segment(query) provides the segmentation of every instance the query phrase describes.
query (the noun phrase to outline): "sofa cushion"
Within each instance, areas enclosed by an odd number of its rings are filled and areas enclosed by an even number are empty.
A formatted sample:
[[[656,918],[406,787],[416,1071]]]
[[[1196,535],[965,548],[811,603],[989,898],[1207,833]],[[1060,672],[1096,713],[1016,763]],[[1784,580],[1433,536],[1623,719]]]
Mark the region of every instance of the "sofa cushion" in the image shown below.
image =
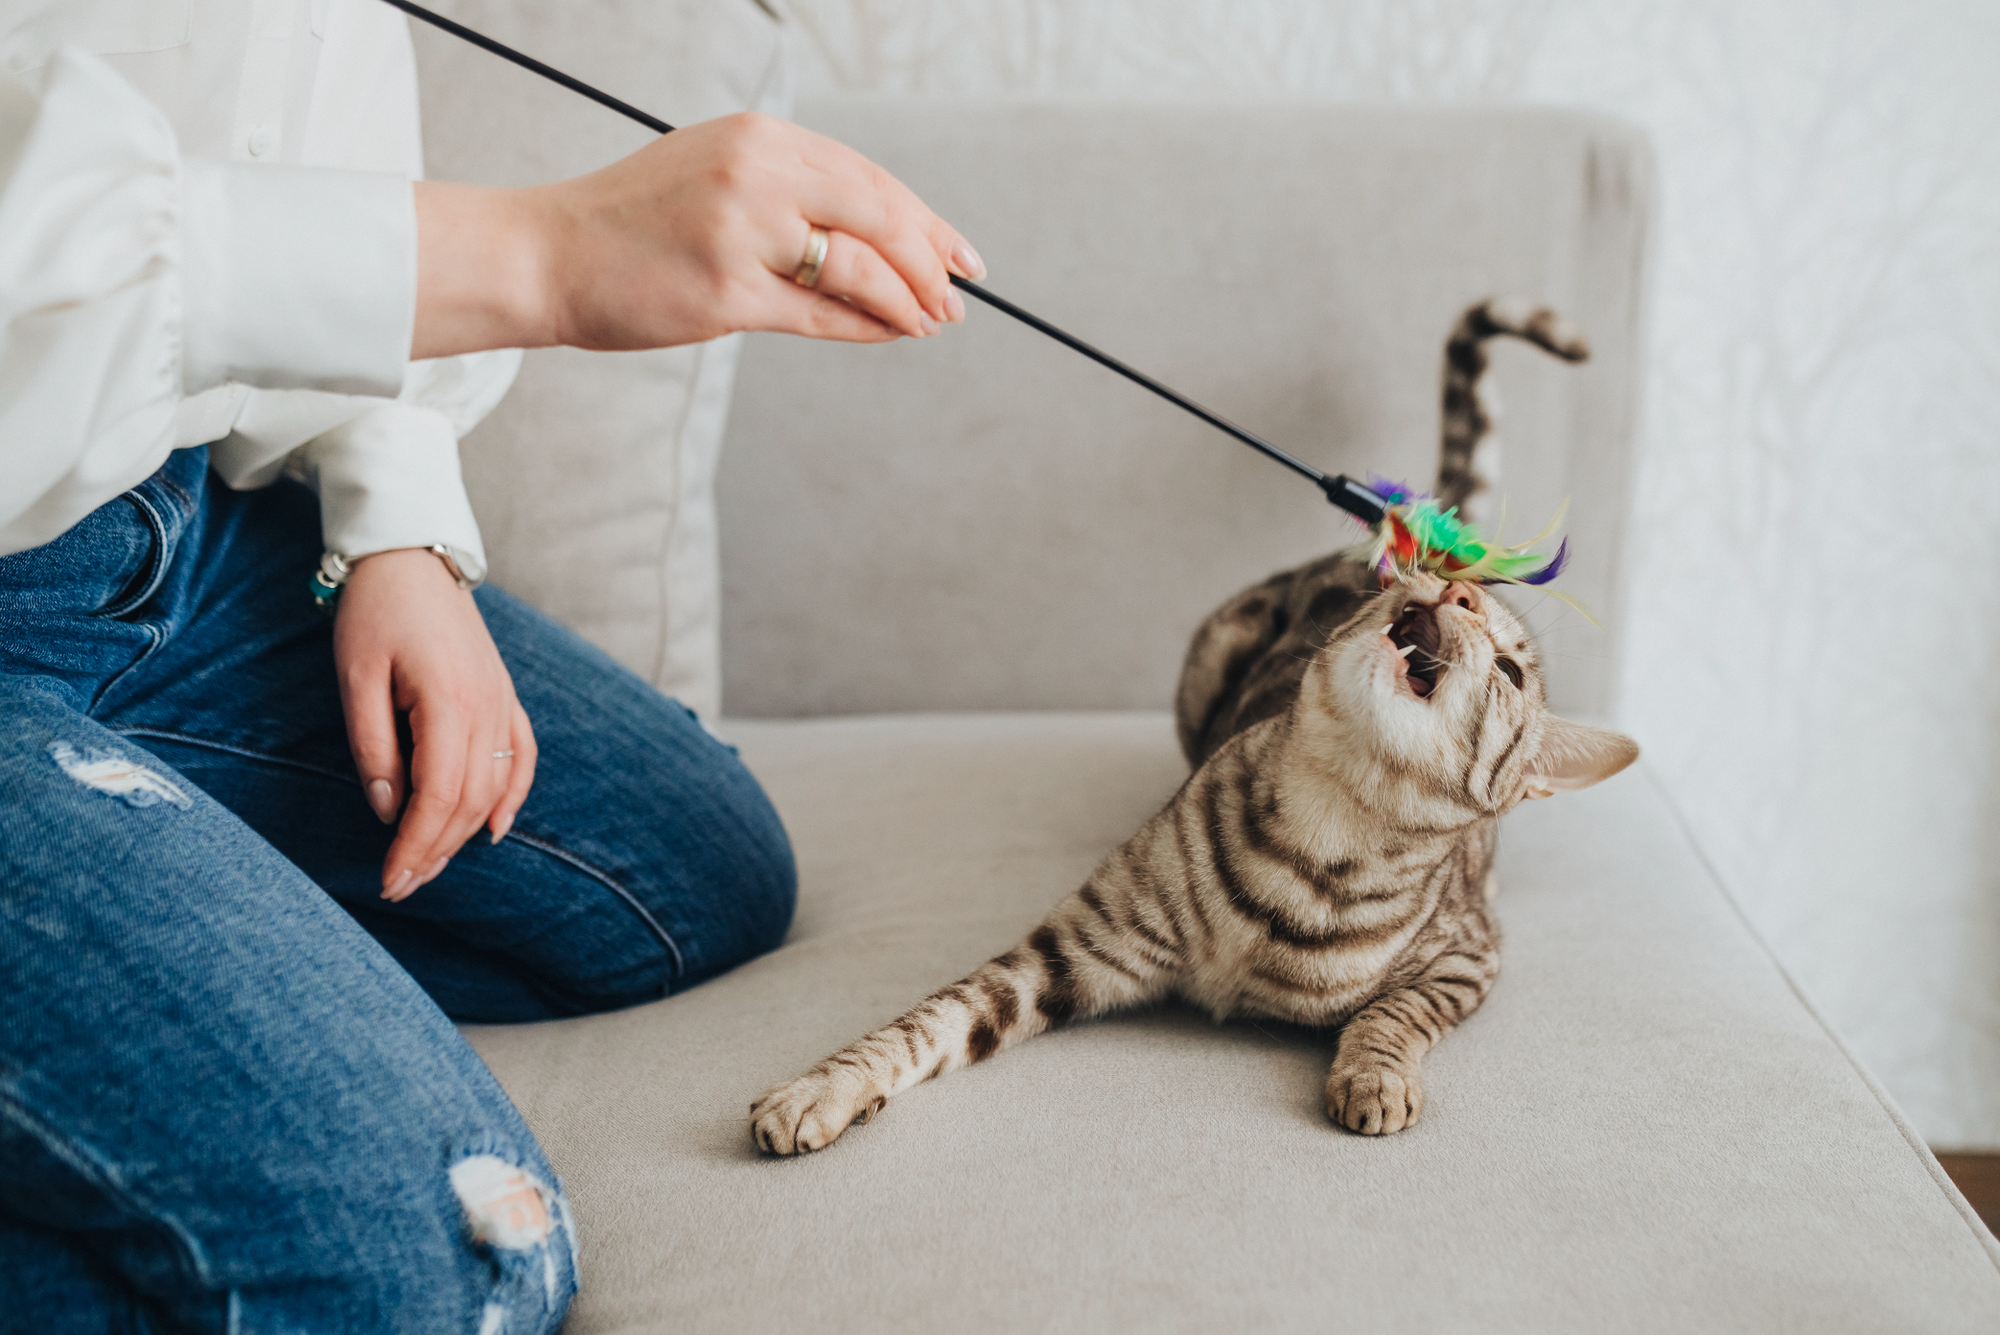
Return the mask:
[[[741,341],[730,338],[692,347],[606,355],[564,348],[530,350],[511,395],[464,442],[463,470],[499,584],[573,627],[668,694],[711,717],[719,707],[719,581],[713,483]],[[779,31],[755,0],[596,0],[552,6],[532,0],[447,0],[436,9],[678,125],[752,108],[782,114],[790,106]],[[507,186],[543,183],[591,171],[646,144],[651,132],[593,103],[422,24],[413,24],[422,89],[427,169],[433,178]]]
[[[1500,859],[1503,974],[1485,1007],[1429,1057],[1423,1120],[1397,1136],[1369,1140],[1333,1128],[1320,1106],[1332,1035],[1266,1022],[1217,1023],[1178,1004],[1075,1026],[909,1092],[823,1153],[789,1161],[759,1157],[744,1125],[752,1098],[1013,943],[1185,777],[1164,714],[872,717],[726,726],[775,798],[796,842],[803,882],[796,924],[782,949],[681,996],[615,1015],[468,1033],[541,1137],[566,1182],[582,1239],[583,1286],[569,1332],[1441,1329],[1489,1332],[2000,1330],[2000,1251],[1881,1092],[1805,1006],[1709,874],[1643,766],[1591,791],[1528,805],[1507,820]]]

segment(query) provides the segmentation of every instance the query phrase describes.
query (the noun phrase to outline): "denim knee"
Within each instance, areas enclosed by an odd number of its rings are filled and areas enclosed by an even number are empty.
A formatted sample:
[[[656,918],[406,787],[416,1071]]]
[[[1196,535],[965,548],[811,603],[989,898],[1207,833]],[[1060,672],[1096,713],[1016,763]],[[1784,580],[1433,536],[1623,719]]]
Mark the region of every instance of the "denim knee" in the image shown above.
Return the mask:
[[[463,1146],[445,1174],[453,1198],[445,1213],[459,1231],[460,1245],[470,1249],[480,1273],[482,1301],[477,1335],[552,1335],[560,1327],[578,1288],[577,1248],[574,1225],[566,1199],[539,1155],[523,1155],[501,1142]]]
[[[747,922],[744,960],[769,951],[782,944],[796,910],[797,876],[795,859],[788,835],[766,793],[746,771],[742,771],[750,790],[740,799],[747,805],[743,821],[749,836],[730,867],[735,893]]]
[[[703,819],[705,838],[681,842],[675,858],[660,865],[593,871],[604,883],[576,893],[596,893],[606,916],[620,922],[618,947],[609,946],[562,962],[547,983],[567,990],[585,1012],[614,1010],[663,998],[713,977],[781,945],[789,929],[797,899],[797,873],[790,842],[774,809],[754,781],[730,755],[728,764],[741,778],[720,772]]]
[[[706,893],[681,901],[686,932],[681,944],[684,966],[676,987],[686,988],[782,945],[793,917],[797,898],[797,870],[789,838],[768,796],[731,751],[718,767],[708,815],[721,832],[689,869],[706,883]]]
[[[623,767],[636,780],[617,797],[627,808],[611,829],[572,829],[566,851],[580,856],[624,904],[627,928],[642,924],[662,943],[670,973],[657,975],[657,992],[635,975],[623,995],[602,1009],[648,1001],[695,985],[783,944],[797,904],[797,871],[790,840],[773,803],[733,749],[711,735],[679,704],[654,697],[658,715],[649,729],[632,731],[648,741],[650,754]],[[610,963],[602,956],[576,962],[585,969]],[[629,931],[620,934],[630,950],[641,944]],[[530,825],[526,810],[520,825]]]
[[[100,1330],[141,1309],[160,1324],[197,1331],[434,1330],[489,1335],[554,1331],[575,1289],[574,1229],[553,1172],[491,1073],[414,983],[296,868],[173,767],[93,721],[44,684],[0,675],[0,839],[11,873],[0,880],[0,974],[20,1001],[0,1036],[0,1214],[39,1241],[0,1249],[0,1326],[45,1309],[101,1315]]]
[[[424,1330],[479,1335],[551,1335],[560,1328],[578,1286],[574,1221],[559,1186],[538,1153],[523,1153],[511,1137],[470,1134],[441,1156],[426,1148],[421,1166],[396,1165],[398,1146],[317,1146],[346,1160],[340,1181],[279,1155],[266,1164],[267,1189],[254,1199],[203,1201],[198,1213],[152,1201],[89,1144],[22,1125],[21,1110],[1,1102],[0,1140],[24,1180],[12,1184],[20,1206],[41,1219],[32,1224],[0,1216],[0,1235],[9,1263],[0,1269],[0,1297],[10,1318],[38,1331],[151,1329],[142,1312],[189,1331],[235,1335],[301,1330]],[[433,1141],[430,1127],[415,1126],[408,1147]],[[389,1208],[348,1209],[356,1195]]]

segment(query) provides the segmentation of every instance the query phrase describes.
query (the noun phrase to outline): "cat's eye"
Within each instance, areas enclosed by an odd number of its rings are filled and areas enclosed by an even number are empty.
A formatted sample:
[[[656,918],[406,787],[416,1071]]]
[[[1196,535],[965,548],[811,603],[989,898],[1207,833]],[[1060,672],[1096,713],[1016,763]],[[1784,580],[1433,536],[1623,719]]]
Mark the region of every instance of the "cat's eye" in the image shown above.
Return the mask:
[[[1496,665],[1510,680],[1516,689],[1522,689],[1524,685],[1524,673],[1520,664],[1514,659],[1504,655],[1496,656]]]

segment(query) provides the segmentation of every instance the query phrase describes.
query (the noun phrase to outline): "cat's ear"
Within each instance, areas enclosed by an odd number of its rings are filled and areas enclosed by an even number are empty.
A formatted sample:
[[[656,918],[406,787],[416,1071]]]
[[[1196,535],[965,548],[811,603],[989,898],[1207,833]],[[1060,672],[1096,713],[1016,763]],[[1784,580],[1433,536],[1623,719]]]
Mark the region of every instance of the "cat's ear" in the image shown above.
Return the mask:
[[[1584,789],[1618,773],[1637,759],[1640,749],[1634,740],[1618,732],[1549,715],[1547,719],[1537,753],[1527,762],[1525,798],[1545,798],[1560,792]]]

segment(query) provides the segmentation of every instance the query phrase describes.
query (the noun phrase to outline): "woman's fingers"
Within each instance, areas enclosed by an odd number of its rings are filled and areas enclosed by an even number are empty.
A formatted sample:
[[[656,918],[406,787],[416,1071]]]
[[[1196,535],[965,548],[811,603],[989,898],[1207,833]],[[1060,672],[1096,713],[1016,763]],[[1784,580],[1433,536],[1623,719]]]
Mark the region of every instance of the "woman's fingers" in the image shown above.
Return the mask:
[[[409,865],[417,873],[396,899],[404,898],[438,876],[470,838],[490,818],[509,789],[518,756],[504,754],[514,750],[505,720],[474,725],[457,737],[459,759],[455,792],[447,767],[441,766],[440,818],[432,811],[433,823],[418,830],[418,837],[429,836],[429,845],[411,853]],[[438,743],[444,750],[452,750],[453,729],[443,729]],[[417,793],[423,792],[423,778],[416,778]],[[424,770],[414,763],[412,773],[421,776]]]
[[[508,832],[532,785],[537,757],[537,750],[531,723],[517,701],[513,707],[509,745],[513,751],[506,789],[485,824],[491,835],[491,842],[497,844]]]
[[[901,288],[910,304],[940,324],[948,320],[949,274],[945,259],[921,225],[921,205],[905,206],[898,192],[885,189],[880,183],[821,172],[803,178],[795,206],[811,222],[848,241],[848,251],[868,254]],[[895,318],[887,304],[871,312],[915,337],[914,321]],[[830,247],[827,263],[835,261]]]
[[[383,868],[384,899],[399,902],[442,870],[441,862],[450,855],[438,851],[460,805],[466,782],[466,725],[440,702],[419,701],[408,711],[413,743],[410,767],[412,792]]]
[[[857,307],[824,292],[806,289],[790,281],[773,278],[765,297],[766,305],[757,327],[774,332],[791,333],[813,338],[862,343],[877,343],[894,341],[904,336],[901,331],[884,323]]]
[[[537,751],[524,711],[510,699],[511,718],[466,726],[448,713],[410,712],[415,745],[411,766],[413,794],[401,828],[384,864],[384,898],[399,903],[438,875],[482,825],[494,830],[494,843],[506,833],[532,785]]]
[[[365,798],[377,818],[386,824],[394,823],[403,800],[404,768],[395,721],[395,710],[390,674],[386,663],[360,665],[340,675],[339,683],[350,746]]]
[[[509,824],[533,781],[534,739],[476,602],[427,549],[405,549],[374,554],[358,561],[342,595],[335,626],[335,661],[357,769],[378,816],[400,824],[383,863],[383,897],[401,901],[436,876],[478,828],[501,817]],[[398,716],[407,718],[409,745],[407,766],[398,737]]]
[[[441,860],[448,861],[486,823],[506,792],[515,757],[504,753],[514,749],[509,744],[508,720],[501,719],[481,723],[468,737],[465,764],[466,779],[462,787],[458,807],[447,824],[436,850]]]
[[[877,251],[855,238],[838,231],[831,231],[818,282],[813,290],[824,296],[840,299],[899,332],[914,337],[934,335],[941,327],[940,321],[918,304],[909,288]]]
[[[503,789],[509,759],[494,760],[490,733],[485,724],[470,730],[451,723],[418,732],[415,712],[411,721],[417,736],[412,763],[413,794],[401,828],[385,864],[383,897],[398,903],[438,876],[491,811]]]
[[[938,319],[948,319],[949,285],[947,269],[973,281],[985,277],[985,265],[974,249],[900,180],[845,144],[799,130],[806,141],[805,163],[821,173],[823,194],[809,190],[801,201],[809,215],[826,225],[837,226],[867,241],[919,292],[928,310]]]

